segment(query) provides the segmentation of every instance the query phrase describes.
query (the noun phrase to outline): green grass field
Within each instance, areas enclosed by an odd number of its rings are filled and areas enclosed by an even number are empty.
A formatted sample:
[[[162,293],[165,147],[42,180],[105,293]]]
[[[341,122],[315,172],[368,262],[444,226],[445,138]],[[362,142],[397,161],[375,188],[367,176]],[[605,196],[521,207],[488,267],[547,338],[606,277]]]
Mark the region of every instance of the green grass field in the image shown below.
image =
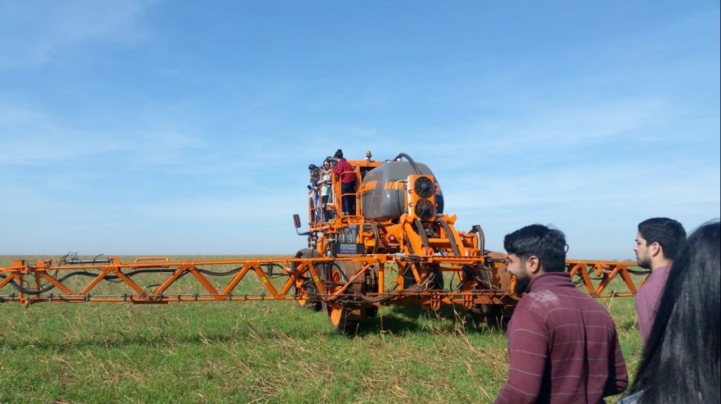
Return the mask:
[[[385,307],[380,310],[379,317],[362,323],[357,335],[350,337],[333,333],[325,314],[302,309],[293,302],[217,302],[158,305],[107,304],[38,304],[25,308],[16,303],[0,303],[0,403],[395,403],[490,403],[504,383],[507,369],[506,336],[502,331],[476,326],[460,311],[447,306],[438,312],[426,312],[408,307]],[[601,300],[615,318],[626,362],[632,375],[640,356],[641,346],[632,297]],[[260,283],[250,278],[241,284],[247,292],[260,291]],[[33,261],[41,257],[0,257],[0,266],[9,266],[12,258],[26,258]],[[618,290],[626,290],[619,278],[611,285]],[[232,257],[183,257],[187,259],[215,259]],[[12,293],[7,286],[0,294]]]

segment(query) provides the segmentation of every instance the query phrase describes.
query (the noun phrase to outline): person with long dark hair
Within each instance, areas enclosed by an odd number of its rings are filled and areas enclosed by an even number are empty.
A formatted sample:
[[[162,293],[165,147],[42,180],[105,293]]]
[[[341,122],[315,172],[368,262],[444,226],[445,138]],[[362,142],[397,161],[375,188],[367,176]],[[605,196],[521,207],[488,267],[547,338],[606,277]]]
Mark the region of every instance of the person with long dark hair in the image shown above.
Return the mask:
[[[669,403],[721,403],[719,382],[721,375],[721,265],[720,256],[721,242],[720,238],[721,228],[719,221],[713,221],[698,228],[683,245],[671,268],[658,308],[658,315],[654,323],[640,363],[636,377],[629,391],[629,395],[619,402],[624,404]]]

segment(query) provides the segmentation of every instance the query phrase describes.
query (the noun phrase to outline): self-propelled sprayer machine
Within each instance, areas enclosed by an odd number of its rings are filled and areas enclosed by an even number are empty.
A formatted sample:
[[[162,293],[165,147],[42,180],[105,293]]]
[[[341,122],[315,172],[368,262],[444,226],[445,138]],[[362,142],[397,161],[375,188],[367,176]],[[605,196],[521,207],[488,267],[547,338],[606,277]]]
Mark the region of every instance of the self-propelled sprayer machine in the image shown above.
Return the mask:
[[[40,260],[33,264],[16,259],[11,266],[0,268],[0,303],[15,302],[25,305],[46,302],[124,302],[151,304],[186,302],[291,300],[303,307],[326,312],[334,329],[343,333],[354,332],[360,320],[377,315],[380,305],[418,305],[426,309],[437,310],[443,305],[454,305],[470,312],[476,318],[496,321],[511,314],[518,297],[513,294],[514,279],[505,269],[505,254],[486,250],[483,229],[477,224],[467,231],[459,231],[455,225],[457,216],[444,213],[444,201],[438,181],[429,167],[402,153],[390,160],[376,162],[368,151],[364,159],[348,161],[353,171],[332,176],[326,204],[320,205],[315,197],[309,199],[308,212],[309,229],[302,232],[300,215],[294,215],[295,230],[307,239],[307,246],[291,257],[278,258],[174,261],[166,257],[140,257],[131,262],[103,255],[88,259],[70,253],[54,263],[50,260]],[[569,261],[566,266],[570,276],[594,297],[633,296],[637,289],[631,277],[628,262]],[[629,291],[604,293],[609,282],[619,275]],[[357,186],[344,194],[340,179],[343,174],[353,174]],[[250,277],[260,281],[262,292],[244,287]],[[344,197],[350,200],[350,212],[340,210]]]

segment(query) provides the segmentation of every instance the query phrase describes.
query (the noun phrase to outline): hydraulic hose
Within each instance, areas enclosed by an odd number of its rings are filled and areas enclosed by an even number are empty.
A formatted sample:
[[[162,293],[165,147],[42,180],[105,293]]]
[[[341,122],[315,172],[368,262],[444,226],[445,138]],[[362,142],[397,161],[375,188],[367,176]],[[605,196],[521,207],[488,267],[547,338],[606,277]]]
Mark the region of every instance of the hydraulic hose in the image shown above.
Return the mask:
[[[450,242],[453,252],[455,256],[461,256],[460,251],[456,242],[454,235],[451,230],[449,225],[448,224],[444,219],[438,220],[445,231],[448,238]]]
[[[400,153],[393,159],[396,160],[400,158],[406,158],[413,168],[416,173],[416,174],[420,175],[422,174],[417,166],[415,162],[410,156],[405,153]]]

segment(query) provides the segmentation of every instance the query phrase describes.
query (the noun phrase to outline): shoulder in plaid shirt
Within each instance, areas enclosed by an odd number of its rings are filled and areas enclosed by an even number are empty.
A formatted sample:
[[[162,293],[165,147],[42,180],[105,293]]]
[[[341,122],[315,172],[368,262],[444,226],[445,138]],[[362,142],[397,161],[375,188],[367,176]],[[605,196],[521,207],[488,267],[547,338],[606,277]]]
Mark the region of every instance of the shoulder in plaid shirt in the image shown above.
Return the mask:
[[[341,175],[341,183],[347,184],[356,180],[356,176],[353,166],[344,159],[340,159],[336,165],[333,169],[333,172],[337,175]]]

